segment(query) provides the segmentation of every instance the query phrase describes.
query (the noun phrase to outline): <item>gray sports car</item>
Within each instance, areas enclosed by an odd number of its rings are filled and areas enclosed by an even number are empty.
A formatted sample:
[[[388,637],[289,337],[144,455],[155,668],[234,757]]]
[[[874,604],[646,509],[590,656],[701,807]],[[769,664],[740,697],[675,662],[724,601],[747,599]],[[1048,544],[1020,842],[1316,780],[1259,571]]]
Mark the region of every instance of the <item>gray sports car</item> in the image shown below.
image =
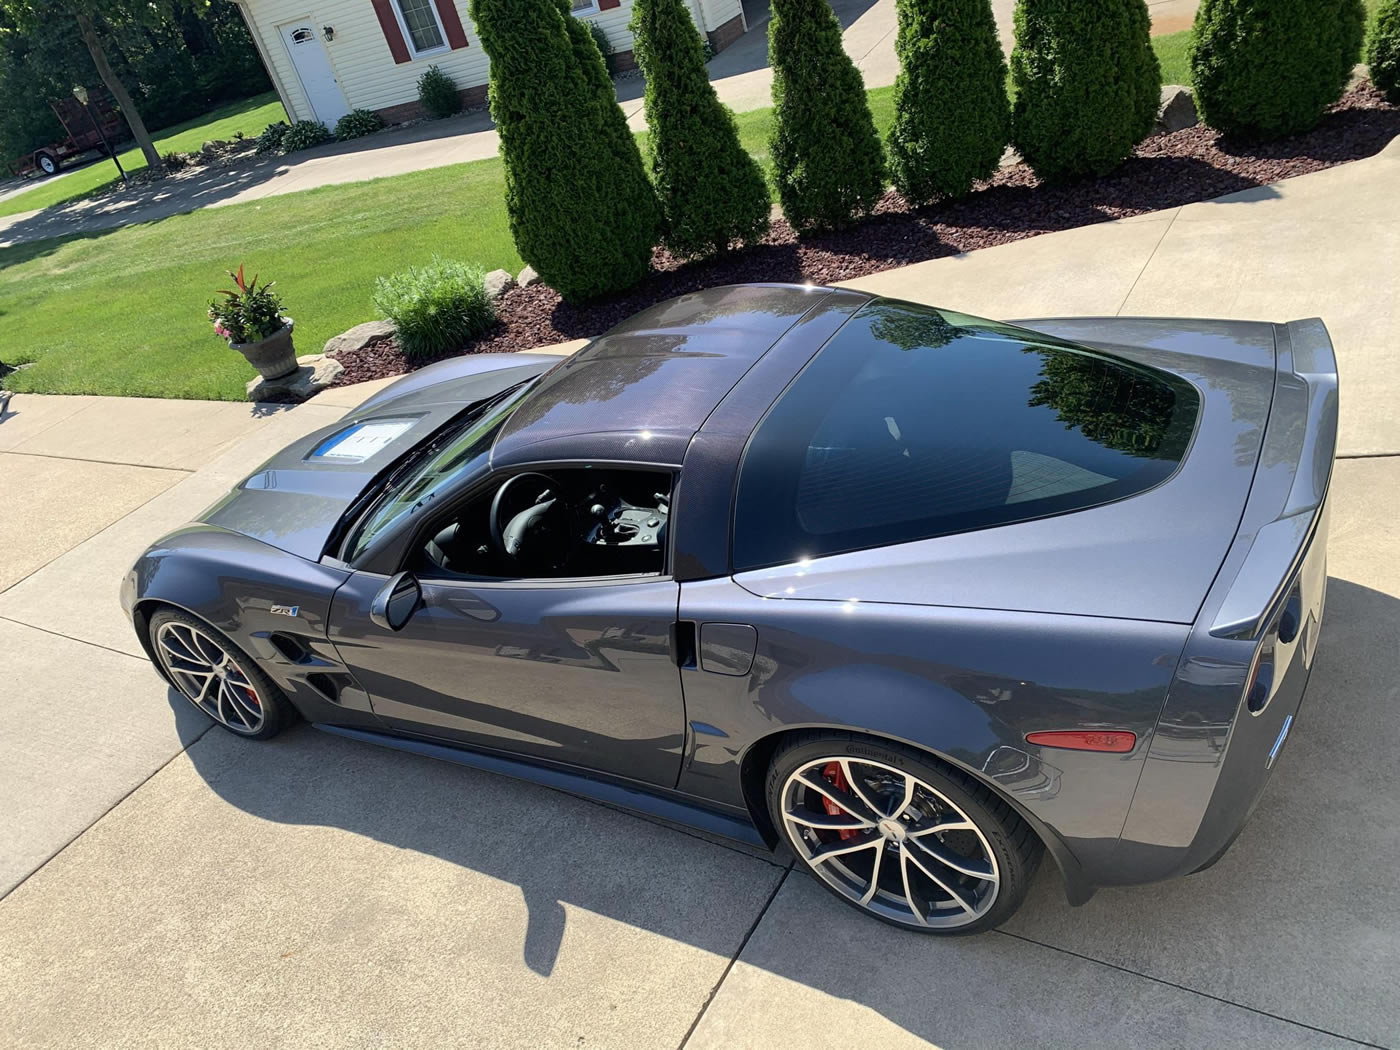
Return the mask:
[[[996,926],[1016,910],[1045,851],[1078,904],[1098,886],[1163,880],[1211,865],[1243,826],[1294,724],[1316,648],[1326,583],[1327,501],[1337,427],[1337,365],[1323,324],[1110,318],[997,323],[848,290],[753,284],[688,295],[646,310],[566,359],[524,354],[463,357],[421,369],[375,395],[345,419],[284,449],[192,524],[156,542],[125,578],[121,599],[156,666],[174,688],[236,735],[267,739],[299,716],[330,732],[532,780],[773,848],[783,844],[836,895],[880,919],[921,932],[964,933]]]

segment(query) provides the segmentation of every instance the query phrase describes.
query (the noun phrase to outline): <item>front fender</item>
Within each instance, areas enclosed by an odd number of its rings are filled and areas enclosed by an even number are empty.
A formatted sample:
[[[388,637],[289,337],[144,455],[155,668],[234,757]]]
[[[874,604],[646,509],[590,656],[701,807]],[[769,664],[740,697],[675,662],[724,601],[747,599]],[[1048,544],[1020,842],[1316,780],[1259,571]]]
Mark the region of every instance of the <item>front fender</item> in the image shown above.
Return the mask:
[[[158,607],[170,606],[192,614],[221,631],[254,658],[304,716],[311,720],[361,724],[370,711],[368,700],[358,688],[327,639],[331,597],[350,575],[348,571],[308,561],[245,536],[213,526],[197,524],[184,527],[158,540],[140,557],[123,581],[120,598],[144,648],[154,658],[147,624]]]

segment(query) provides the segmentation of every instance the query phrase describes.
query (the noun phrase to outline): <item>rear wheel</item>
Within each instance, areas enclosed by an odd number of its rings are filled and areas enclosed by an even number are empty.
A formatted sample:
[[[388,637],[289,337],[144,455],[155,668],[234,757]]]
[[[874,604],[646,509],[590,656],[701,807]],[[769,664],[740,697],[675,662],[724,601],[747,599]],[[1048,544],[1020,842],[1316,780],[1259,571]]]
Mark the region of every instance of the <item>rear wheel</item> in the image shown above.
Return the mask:
[[[35,162],[38,168],[42,171],[44,175],[53,175],[60,169],[56,158],[52,155],[46,152],[39,152],[35,157]]]
[[[804,732],[775,754],[767,781],[767,798],[773,822],[804,866],[838,897],[882,921],[925,933],[966,934],[993,928],[1008,919],[1022,902],[1042,854],[1041,842],[1008,805],[971,777],[910,748],[848,734]]]
[[[157,658],[176,688],[199,709],[232,733],[255,740],[273,737],[295,716],[292,707],[278,688],[246,653],[218,630],[194,616],[175,609],[162,609],[152,616],[149,627],[152,646]]]

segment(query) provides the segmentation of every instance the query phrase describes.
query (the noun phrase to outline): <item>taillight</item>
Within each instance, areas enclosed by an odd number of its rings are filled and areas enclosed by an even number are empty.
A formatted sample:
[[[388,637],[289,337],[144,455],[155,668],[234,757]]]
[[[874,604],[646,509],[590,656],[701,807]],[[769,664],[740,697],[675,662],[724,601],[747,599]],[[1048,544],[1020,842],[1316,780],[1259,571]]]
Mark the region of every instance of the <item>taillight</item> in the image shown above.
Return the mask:
[[[1131,752],[1136,742],[1136,733],[1124,731],[1066,730],[1036,732],[1027,735],[1026,740],[1030,743],[1043,746],[1077,750],[1118,753]]]

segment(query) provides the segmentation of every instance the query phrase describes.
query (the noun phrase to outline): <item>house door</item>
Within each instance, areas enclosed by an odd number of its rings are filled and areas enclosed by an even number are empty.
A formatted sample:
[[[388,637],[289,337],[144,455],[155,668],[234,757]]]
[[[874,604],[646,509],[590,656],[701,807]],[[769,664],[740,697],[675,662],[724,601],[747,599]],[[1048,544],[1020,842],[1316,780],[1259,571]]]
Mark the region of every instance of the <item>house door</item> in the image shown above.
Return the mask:
[[[314,26],[306,22],[292,22],[279,27],[305,95],[316,119],[332,128],[349,110],[324,48]]]

